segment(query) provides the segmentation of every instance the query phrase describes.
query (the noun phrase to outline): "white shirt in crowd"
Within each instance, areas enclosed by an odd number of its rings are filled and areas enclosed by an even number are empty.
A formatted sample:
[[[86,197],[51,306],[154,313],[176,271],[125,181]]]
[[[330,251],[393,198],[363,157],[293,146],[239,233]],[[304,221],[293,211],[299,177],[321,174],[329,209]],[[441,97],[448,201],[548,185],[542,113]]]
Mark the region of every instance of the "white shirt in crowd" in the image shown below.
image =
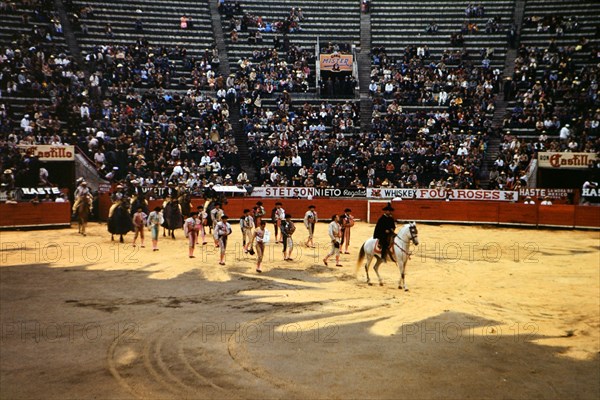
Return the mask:
[[[292,157],[292,166],[301,167],[302,165],[302,160],[300,156],[298,155],[296,155]]]
[[[204,155],[201,159],[200,165],[203,166],[210,164],[211,159],[210,158],[208,155]]]
[[[570,132],[568,124],[561,128],[561,129],[559,133],[559,136],[561,140],[567,140],[570,135]]]

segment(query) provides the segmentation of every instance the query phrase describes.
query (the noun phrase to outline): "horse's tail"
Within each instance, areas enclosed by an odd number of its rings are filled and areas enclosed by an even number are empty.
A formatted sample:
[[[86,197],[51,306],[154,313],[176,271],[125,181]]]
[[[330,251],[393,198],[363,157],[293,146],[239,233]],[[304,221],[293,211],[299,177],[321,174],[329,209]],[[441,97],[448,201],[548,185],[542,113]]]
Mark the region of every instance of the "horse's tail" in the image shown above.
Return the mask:
[[[359,255],[355,268],[355,276],[358,272],[358,268],[359,269],[365,257],[365,254],[364,243],[361,247],[359,254]]]

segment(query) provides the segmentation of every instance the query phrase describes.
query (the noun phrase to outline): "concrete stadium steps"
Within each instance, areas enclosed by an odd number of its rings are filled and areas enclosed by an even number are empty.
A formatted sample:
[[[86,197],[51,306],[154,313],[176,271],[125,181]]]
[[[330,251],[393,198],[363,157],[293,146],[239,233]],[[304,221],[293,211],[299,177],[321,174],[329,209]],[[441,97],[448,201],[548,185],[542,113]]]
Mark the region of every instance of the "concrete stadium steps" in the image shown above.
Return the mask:
[[[300,23],[302,30],[288,34],[290,46],[298,46],[313,53],[318,37],[322,46],[330,41],[350,44],[357,44],[360,39],[360,15],[359,2],[352,0],[336,0],[332,1],[302,0],[298,1],[286,0],[266,0],[258,2],[242,2],[243,12],[262,17],[265,22],[273,22],[286,19],[289,15],[292,7],[301,7],[305,20]],[[282,38],[282,33],[263,33],[263,44],[251,44],[247,42],[248,32],[238,32],[238,41],[234,44],[229,37],[229,19],[222,17],[223,28],[228,49],[230,66],[233,72],[237,70],[237,61],[241,58],[250,56],[253,50],[265,47],[271,48],[275,34]],[[314,74],[309,81],[312,93],[316,84]],[[281,56],[285,56],[285,52],[280,51]],[[347,10],[342,14],[340,10]],[[314,65],[310,68],[314,71]]]
[[[53,54],[57,54],[64,53],[69,55],[68,47],[64,35],[56,35],[52,34],[51,23],[35,21],[33,17],[34,13],[32,8],[24,6],[21,2],[17,2],[15,11],[4,10],[1,17],[0,32],[0,47],[8,46],[13,47],[15,40],[23,35],[30,35],[35,24],[36,25],[49,29],[53,38],[52,42],[44,41],[37,46],[49,51]],[[49,107],[52,105],[49,97],[36,95],[30,96],[21,92],[9,94],[4,91],[0,99],[0,103],[7,105],[11,111],[14,123],[18,126],[24,114],[28,113],[33,114],[33,109],[34,105],[43,105]],[[30,16],[28,25],[23,25],[21,17],[24,13]]]
[[[437,61],[445,50],[456,51],[460,50],[464,47],[469,51],[470,59],[480,61],[481,57],[478,51],[492,47],[495,51],[491,59],[491,66],[502,69],[506,53],[506,30],[495,33],[485,33],[485,24],[490,17],[501,17],[501,23],[505,29],[512,21],[515,0],[487,1],[474,2],[474,4],[483,4],[485,9],[484,16],[467,18],[464,13],[468,2],[457,2],[449,0],[439,0],[431,2],[406,1],[400,2],[389,0],[384,0],[373,3],[371,18],[372,28],[372,47],[386,47],[388,56],[400,57],[407,46],[427,45],[431,54],[430,58]],[[450,33],[460,32],[461,24],[466,20],[477,23],[480,32],[464,35],[464,46],[452,46],[450,40]],[[427,33],[426,29],[433,20],[438,24],[438,33]]]
[[[52,104],[48,97],[26,97],[18,93],[15,95],[8,95],[4,92],[3,95],[0,99],[0,104],[4,104],[8,106],[13,115],[12,119],[15,126],[19,126],[20,121],[24,115],[28,113],[33,115],[34,105],[41,105],[49,108]]]
[[[74,5],[79,8],[89,6],[93,7],[93,17],[81,18],[81,22],[88,26],[88,35],[84,35],[79,31],[75,31],[79,44],[84,52],[88,52],[96,45],[130,45],[141,37],[147,40],[150,47],[157,48],[162,47],[173,48],[177,46],[186,48],[188,57],[196,57],[213,46],[214,42],[213,32],[208,2],[170,1],[166,0],[134,1],[123,2],[114,0],[74,1]],[[184,68],[182,60],[173,59],[175,67],[171,77],[171,86],[165,89],[180,89],[178,80],[182,75],[189,79],[185,88],[191,88],[190,71]],[[180,29],[180,16],[185,15],[191,18],[192,28]],[[143,21],[143,32],[135,32],[135,22],[138,17]],[[112,38],[106,36],[104,30],[107,23],[111,24],[113,34]],[[143,13],[136,13],[139,8]]]
[[[16,11],[6,11],[2,13],[0,28],[0,45],[7,45],[11,43],[16,35],[23,34],[31,34],[34,25],[47,28],[51,28],[52,24],[49,22],[38,22],[33,20],[33,10],[25,7],[21,4],[18,3]],[[53,45],[58,47],[62,47],[66,48],[66,43],[63,35],[56,35],[52,34],[52,30],[50,30],[53,38],[52,42],[44,42],[49,46]],[[24,13],[30,16],[28,25],[23,25],[21,17]]]
[[[598,14],[600,11],[600,3],[596,1],[584,0],[573,0],[569,1],[557,0],[527,0],[526,5],[526,14],[542,15],[546,14],[555,15],[576,15],[582,18],[589,18],[597,21]]]
[[[555,0],[527,0],[525,7],[525,19],[537,16],[559,16],[564,18],[576,17],[580,26],[578,30],[565,32],[559,37],[553,32],[537,32],[537,26],[531,25],[522,26],[520,43],[528,47],[535,47],[545,50],[553,37],[558,46],[576,46],[582,37],[586,37],[589,41],[591,48],[600,46],[600,37],[596,37],[597,28],[600,23],[598,16],[600,12],[600,2],[589,0],[578,0],[566,2]],[[571,56],[572,62],[579,68],[597,64],[597,58],[588,50],[575,52]],[[505,133],[508,129],[512,134],[524,139],[536,139],[538,135],[533,127],[512,127],[504,129]],[[540,62],[536,76],[541,79],[544,74],[544,65]],[[506,109],[510,111],[516,106],[516,101],[511,101]],[[563,104],[563,99],[555,99],[556,106],[560,108]]]
[[[292,7],[301,7],[305,18],[300,24],[301,31],[290,34],[290,38],[298,36],[297,40],[305,43],[315,45],[317,37],[321,37],[321,41],[346,39],[350,43],[359,41],[360,33],[360,13],[358,1],[350,0],[335,0],[331,1],[301,0],[297,1],[283,0],[263,0],[259,2],[242,2],[243,11],[258,17],[262,16],[266,22],[273,22],[286,19],[289,15]],[[342,14],[341,10],[346,10]]]

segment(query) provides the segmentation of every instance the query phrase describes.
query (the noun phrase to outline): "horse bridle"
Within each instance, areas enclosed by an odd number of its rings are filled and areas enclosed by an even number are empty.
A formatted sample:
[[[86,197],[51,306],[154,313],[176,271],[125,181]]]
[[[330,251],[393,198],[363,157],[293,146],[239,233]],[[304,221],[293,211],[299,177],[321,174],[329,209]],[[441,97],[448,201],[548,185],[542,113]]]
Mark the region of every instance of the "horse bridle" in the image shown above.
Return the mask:
[[[406,250],[400,246],[395,242],[396,237],[397,238],[408,245],[409,245],[411,240],[412,240],[414,244],[415,237],[415,233],[417,233],[418,234],[416,226],[412,225],[409,227],[409,231],[411,235],[411,238],[407,241],[406,241],[402,238],[395,235],[394,240],[394,246],[395,246],[410,257],[411,254]]]

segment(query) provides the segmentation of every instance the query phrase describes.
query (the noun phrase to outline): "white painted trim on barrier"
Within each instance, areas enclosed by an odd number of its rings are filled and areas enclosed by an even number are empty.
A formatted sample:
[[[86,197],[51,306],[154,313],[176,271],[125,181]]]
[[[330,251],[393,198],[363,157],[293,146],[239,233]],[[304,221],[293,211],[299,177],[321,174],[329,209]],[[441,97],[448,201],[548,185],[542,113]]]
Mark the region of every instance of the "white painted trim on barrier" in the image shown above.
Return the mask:
[[[600,227],[586,226],[581,226],[575,225],[574,227],[575,229],[579,229],[596,230],[600,230]]]
[[[44,224],[24,225],[6,225],[0,226],[0,230],[4,229],[21,228],[42,227],[50,227],[54,226],[67,227],[71,227],[71,223],[55,223],[51,224]]]
[[[496,225],[500,224],[498,222],[472,221],[448,220],[422,220],[414,219],[402,220],[398,219],[397,221],[411,221],[420,222],[439,223],[443,223],[464,224],[481,224]]]
[[[546,224],[538,224],[539,227],[549,227],[564,228],[568,228],[573,229],[574,226],[572,225],[564,225]]]
[[[500,226],[504,225],[511,226],[523,226],[534,227],[539,226],[535,224],[521,223],[498,222],[480,221],[472,221],[450,220],[426,220],[410,219],[410,221],[430,223],[437,223],[441,224],[445,223],[454,224],[471,224],[492,225],[496,225]],[[572,228],[572,226],[562,226],[558,225],[555,227]]]

